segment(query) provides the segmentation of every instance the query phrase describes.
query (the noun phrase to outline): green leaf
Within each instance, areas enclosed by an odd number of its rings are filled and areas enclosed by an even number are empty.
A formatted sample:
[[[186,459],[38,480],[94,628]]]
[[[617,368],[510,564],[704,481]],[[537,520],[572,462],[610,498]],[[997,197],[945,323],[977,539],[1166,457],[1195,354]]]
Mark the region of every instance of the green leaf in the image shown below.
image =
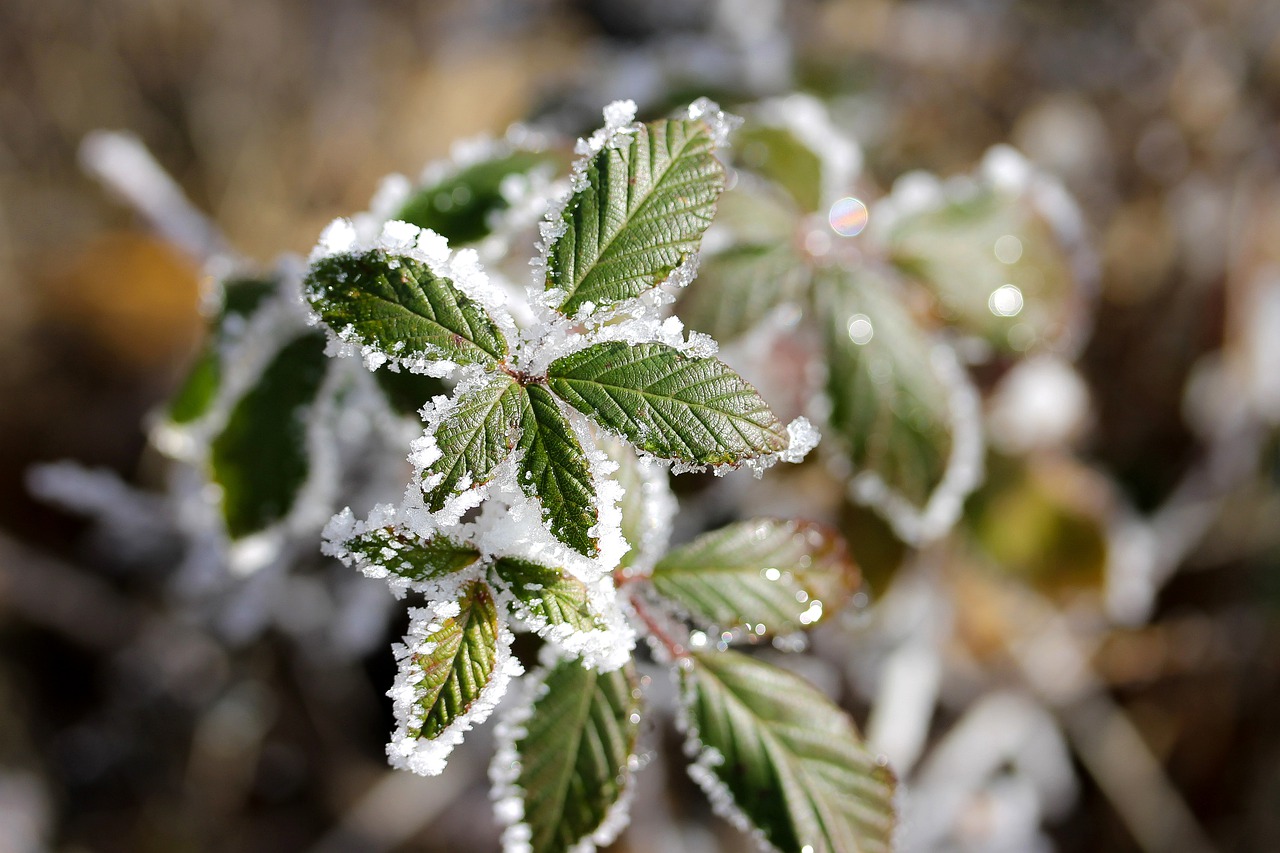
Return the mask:
[[[500,190],[502,182],[511,175],[526,174],[545,164],[550,165],[556,159],[549,154],[519,150],[474,164],[440,181],[418,189],[393,218],[432,230],[446,238],[451,245],[462,245],[475,242],[489,235],[492,215],[508,208],[508,204]]]
[[[436,276],[426,264],[409,257],[390,255],[380,249],[361,253],[328,256],[312,264],[303,290],[326,324],[341,336],[354,334],[361,344],[372,345],[385,354],[406,357],[425,353],[429,358],[454,361],[459,364],[493,364],[509,352],[504,336],[482,307],[458,290],[450,279]]]
[[[170,421],[176,424],[187,424],[199,419],[208,413],[221,387],[224,348],[239,337],[248,318],[253,315],[267,298],[277,292],[278,282],[271,279],[245,278],[232,278],[223,283],[223,307],[211,324],[209,338],[185,379],[169,403],[167,415]]]
[[[414,739],[433,739],[470,709],[481,692],[494,676],[497,655],[499,618],[492,594],[487,585],[481,582],[472,582],[464,587],[457,601],[460,609],[458,615],[438,621],[438,629],[426,636],[426,642],[413,649],[401,666],[417,667],[411,678],[415,691],[414,718],[406,727],[407,735]]]
[[[812,522],[757,519],[745,521],[702,535],[688,544],[673,550],[657,563],[651,577],[655,589],[706,626],[722,629],[745,625],[755,634],[768,635],[804,629],[839,610],[858,588],[859,574],[842,537],[833,529]]]
[[[681,670],[690,722],[701,749],[708,750],[689,772],[712,796],[727,793],[736,809],[761,831],[771,845],[785,853],[887,853],[891,848],[895,818],[892,801],[895,784],[892,772],[867,751],[850,718],[814,687],[791,673],[742,654],[728,651],[693,654],[693,666]]]
[[[927,335],[909,315],[889,283],[866,268],[856,274],[834,270],[821,275],[817,289],[818,314],[824,325],[828,368],[827,391],[831,404],[830,424],[841,440],[856,471],[874,471],[886,484],[912,502],[923,505],[943,478],[951,454],[952,438],[947,389],[933,368],[932,345]]]
[[[738,337],[755,328],[775,307],[801,299],[809,277],[807,265],[786,243],[744,245],[704,258],[700,265],[698,279],[683,292],[676,312],[689,327],[708,334],[723,343]]]
[[[380,528],[361,535],[344,545],[360,567],[377,566],[390,574],[416,582],[437,580],[456,573],[476,563],[481,555],[471,546],[457,543],[444,536],[424,540],[390,528]]]
[[[757,392],[730,368],[715,358],[692,358],[667,345],[652,343],[607,342],[576,352],[551,364],[547,381],[554,392],[609,431],[622,435],[641,449],[657,456],[701,464],[733,464],[786,449],[788,441],[785,430]]]
[[[492,570],[502,584],[519,602],[519,619],[544,622],[549,626],[566,625],[577,631],[586,632],[603,627],[596,615],[589,606],[588,591],[584,583],[559,569],[545,566],[524,559],[502,558],[494,562]]]
[[[596,493],[586,456],[573,430],[550,392],[540,385],[534,384],[525,387],[523,429],[519,445],[523,452],[518,479],[527,495],[540,501],[544,517],[549,523],[553,535],[587,557],[598,554],[598,540],[588,532],[597,521]]]
[[[573,195],[563,214],[564,233],[552,243],[547,264],[547,289],[560,288],[566,293],[559,310],[572,316],[586,302],[602,305],[620,302],[656,287],[697,250],[702,235],[713,218],[716,200],[724,188],[725,171],[714,155],[714,141],[705,122],[689,120],[666,120],[639,126],[628,144],[599,151],[586,170],[587,185]]]
[[[416,374],[404,369],[397,371],[384,368],[373,372],[378,385],[391,408],[398,413],[405,416],[416,417],[422,406],[435,397],[448,394],[448,388],[441,379],[423,374]]]
[[[618,504],[621,515],[621,532],[630,549],[622,555],[618,568],[626,569],[642,560],[650,560],[655,555],[648,553],[665,547],[670,519],[674,511],[674,498],[667,483],[668,473],[665,468],[657,466],[642,467],[642,461],[631,446],[612,435],[602,435],[596,444],[619,466],[611,477],[625,490]],[[662,531],[655,531],[655,527],[663,527]]]
[[[324,377],[327,363],[323,333],[309,332],[287,344],[268,365],[259,380],[236,404],[224,429],[211,444],[212,479],[222,488],[223,513],[229,534],[236,539],[261,530],[287,515],[310,471],[307,440],[309,415]]]
[[[633,665],[607,673],[587,669],[574,660],[563,660],[541,673],[547,689],[540,691],[515,745],[519,770],[515,780],[532,853],[565,853],[598,831],[635,776],[630,765],[636,750],[641,707],[638,679]],[[597,838],[600,844],[612,839]]]
[[[785,128],[750,124],[738,131],[735,140],[736,158],[741,165],[775,182],[791,195],[803,211],[816,212],[821,205],[823,168],[819,155]]]
[[[937,297],[940,318],[984,339],[1003,352],[1016,353],[1054,344],[1069,336],[1080,313],[1080,300],[1068,254],[1045,219],[1025,199],[985,187],[970,198],[949,201],[939,207],[913,214],[896,223],[887,240],[891,259],[898,267],[925,285]]]
[[[464,394],[439,424],[434,436],[441,456],[423,471],[425,500],[432,512],[439,512],[449,498],[467,488],[488,482],[499,464],[507,458],[515,447],[519,432],[522,413],[522,396],[520,386],[504,373],[492,377],[483,385]]]

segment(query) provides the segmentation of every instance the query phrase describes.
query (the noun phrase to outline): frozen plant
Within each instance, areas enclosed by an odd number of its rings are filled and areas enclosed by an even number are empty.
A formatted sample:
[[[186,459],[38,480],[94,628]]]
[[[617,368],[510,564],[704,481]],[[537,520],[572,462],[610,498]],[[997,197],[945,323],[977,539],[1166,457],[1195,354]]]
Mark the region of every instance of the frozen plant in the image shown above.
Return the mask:
[[[387,751],[394,766],[437,775],[465,732],[491,715],[514,678],[520,695],[502,721],[492,777],[507,850],[587,850],[611,840],[625,824],[645,708],[634,658],[637,633],[680,681],[691,773],[719,810],[775,849],[793,851],[887,850],[893,826],[893,775],[864,746],[851,720],[822,693],[786,671],[728,648],[740,638],[786,638],[837,610],[856,591],[858,574],[838,533],[814,523],[765,519],[741,522],[666,551],[673,506],[662,465],[681,471],[751,467],[759,474],[777,461],[798,462],[818,441],[804,417],[784,426],[753,387],[715,356],[716,344],[662,311],[696,275],[699,246],[727,180],[717,152],[738,121],[702,100],[676,118],[640,124],[630,101],[605,107],[606,126],[579,143],[568,184],[546,199],[532,281],[524,296],[482,266],[480,248],[450,249],[446,237],[405,212],[447,209],[474,196],[430,185],[421,201],[402,199],[401,216],[380,224],[373,215],[329,225],[311,257],[302,292],[329,335],[331,355],[358,355],[370,370],[436,377],[455,383],[421,407],[426,432],[411,445],[412,478],[399,505],[379,504],[364,520],[344,509],[325,528],[325,552],[427,603],[412,610],[409,633],[395,651],[400,671],[391,693],[398,724]],[[511,650],[513,629],[535,632],[545,643],[537,670],[526,676]]]

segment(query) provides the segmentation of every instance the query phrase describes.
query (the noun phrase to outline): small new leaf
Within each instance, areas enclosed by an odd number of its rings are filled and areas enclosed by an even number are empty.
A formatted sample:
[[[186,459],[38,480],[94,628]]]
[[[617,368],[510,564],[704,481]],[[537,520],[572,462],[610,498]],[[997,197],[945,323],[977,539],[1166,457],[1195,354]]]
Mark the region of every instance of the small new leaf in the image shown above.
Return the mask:
[[[608,844],[621,827],[608,825],[611,812],[634,779],[629,762],[635,752],[640,716],[639,684],[633,665],[607,673],[586,669],[573,660],[561,660],[545,673],[545,688],[539,695],[514,745],[520,768],[514,784],[524,813],[519,835],[527,835],[527,848],[535,853],[562,853],[582,849],[581,843],[588,839],[594,844]]]
[[[609,431],[622,436],[641,449],[656,456],[697,464],[730,465],[787,449],[787,432],[753,387],[722,362],[714,358],[696,358],[683,355],[673,347],[657,343],[609,342],[597,344],[552,363],[547,383],[555,393]]]
[[[464,394],[439,424],[434,436],[440,456],[423,471],[424,493],[428,507],[434,512],[441,511],[448,499],[459,492],[488,481],[499,464],[507,458],[516,444],[522,412],[520,386],[508,376],[499,373],[484,384]]]
[[[842,538],[835,530],[812,522],[759,519],[740,522],[706,534],[668,553],[653,569],[652,582],[657,592],[674,602],[706,627],[720,629],[746,625],[756,635],[782,634],[810,627],[843,606],[857,588],[860,576]]]
[[[559,310],[571,316],[584,304],[607,305],[635,297],[663,283],[672,272],[696,252],[702,235],[714,215],[715,203],[724,187],[726,173],[714,154],[714,141],[706,123],[694,120],[666,120],[638,126],[626,145],[601,149],[586,169],[586,185],[573,195],[563,214],[564,232],[553,242],[548,256],[546,288],[565,291]]]
[[[435,275],[425,263],[409,257],[388,255],[384,250],[372,250],[361,253],[326,256],[313,264],[306,280],[305,293],[326,324],[345,340],[374,347],[386,355],[400,357],[423,355],[427,358],[461,364],[492,364],[508,353],[507,341],[483,307],[458,290],[451,280]]]
[[[522,431],[519,446],[523,453],[520,464],[519,480],[526,494],[539,501],[553,535],[587,557],[598,554],[598,540],[589,533],[597,521],[596,494],[587,458],[574,432],[551,393],[542,385],[532,384],[525,389]]]
[[[521,620],[542,626],[566,625],[576,631],[586,632],[603,627],[588,603],[588,590],[584,583],[558,569],[516,558],[502,558],[494,562],[492,569],[500,583],[517,601],[516,614]]]
[[[232,538],[240,538],[259,531],[287,516],[310,471],[307,435],[309,415],[325,375],[324,335],[310,331],[286,345],[273,359],[254,386],[235,405],[222,432],[213,440],[210,451],[211,478],[222,488],[222,508],[227,530]]]
[[[849,717],[813,686],[789,672],[733,651],[694,654],[692,667],[681,669],[691,740],[701,752],[689,773],[724,811],[741,817],[759,830],[770,845],[784,853],[887,853],[891,848],[894,817],[892,801],[895,784],[892,772],[867,751]]]

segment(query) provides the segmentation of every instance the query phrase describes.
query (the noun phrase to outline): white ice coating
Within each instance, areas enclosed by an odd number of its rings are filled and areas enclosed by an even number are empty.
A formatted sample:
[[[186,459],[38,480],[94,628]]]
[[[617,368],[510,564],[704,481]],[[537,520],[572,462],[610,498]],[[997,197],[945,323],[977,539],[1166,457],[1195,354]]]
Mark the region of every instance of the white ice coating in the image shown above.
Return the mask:
[[[517,339],[519,333],[507,305],[508,295],[505,289],[491,280],[480,264],[477,250],[466,248],[451,253],[446,239],[432,230],[395,220],[383,223],[380,232],[371,239],[363,239],[350,219],[338,218],[326,227],[308,260],[313,265],[328,257],[356,255],[375,250],[386,252],[393,266],[397,257],[406,257],[423,263],[435,276],[450,280],[459,291],[482,307],[509,341]],[[375,370],[387,363],[412,372],[441,377],[451,376],[457,368],[444,352],[433,349],[408,353],[401,348],[386,349],[374,342],[363,340],[351,325],[337,332],[324,325],[335,344],[336,355],[360,355],[368,369]],[[312,310],[313,322],[320,323],[319,315]]]
[[[455,719],[434,738],[429,740],[411,735],[409,730],[420,728],[425,720],[425,712],[420,703],[423,695],[418,686],[423,677],[423,670],[413,659],[415,655],[428,654],[436,647],[432,637],[442,629],[442,622],[459,614],[459,603],[451,600],[436,603],[426,608],[410,609],[411,624],[403,644],[395,644],[392,648],[400,667],[393,687],[386,693],[393,701],[393,710],[397,724],[387,748],[389,763],[396,768],[409,770],[420,775],[438,775],[443,771],[448,757],[467,731],[486,720],[506,692],[510,679],[523,673],[523,667],[511,654],[512,635],[509,629],[499,620],[493,673],[466,712]]]
[[[931,364],[943,385],[948,389],[948,411],[950,418],[952,446],[945,473],[922,509],[898,492],[874,471],[859,471],[849,483],[849,494],[856,502],[876,509],[905,543],[919,546],[935,540],[945,534],[959,518],[965,499],[982,480],[984,468],[984,441],[981,414],[981,402],[977,390],[951,347],[940,343],[934,345],[931,355]]]

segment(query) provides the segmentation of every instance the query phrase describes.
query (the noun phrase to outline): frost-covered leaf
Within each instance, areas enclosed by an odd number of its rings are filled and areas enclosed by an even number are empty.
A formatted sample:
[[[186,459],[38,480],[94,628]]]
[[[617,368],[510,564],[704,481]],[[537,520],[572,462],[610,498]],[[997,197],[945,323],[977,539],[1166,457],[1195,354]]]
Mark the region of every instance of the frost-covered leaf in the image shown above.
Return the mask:
[[[403,369],[396,371],[389,369],[382,369],[373,373],[375,379],[386,400],[393,410],[402,415],[416,417],[423,405],[437,396],[446,394],[448,389],[442,380],[428,375],[413,373]]]
[[[488,481],[497,467],[509,456],[517,442],[522,414],[522,389],[512,378],[500,373],[461,396],[438,425],[433,437],[440,455],[423,470],[424,491],[428,507],[434,512],[440,511],[448,499],[459,492]]]
[[[585,173],[586,185],[572,196],[563,214],[564,231],[551,245],[547,261],[547,288],[566,292],[559,310],[571,315],[588,302],[600,306],[630,299],[663,283],[672,272],[697,251],[700,239],[713,217],[716,200],[724,188],[725,171],[714,155],[714,142],[709,126],[698,120],[666,120],[638,126],[628,142],[616,147],[605,146],[592,160]]]
[[[738,131],[735,140],[736,160],[743,166],[775,182],[789,193],[803,211],[816,212],[821,205],[823,186],[822,161],[816,153],[787,128],[750,124]]]
[[[787,432],[757,392],[727,365],[712,357],[687,357],[674,348],[660,343],[606,342],[577,352],[552,363],[547,381],[554,392],[609,431],[620,434],[641,449],[656,456],[700,464],[734,464],[787,449]]]
[[[484,308],[461,292],[450,279],[438,276],[422,261],[377,249],[355,254],[339,254],[323,257],[312,265],[304,287],[309,300],[326,324],[345,340],[373,347],[387,355],[401,357],[424,354],[427,358],[465,364],[490,364],[506,356],[508,349],[504,336]]]
[[[268,365],[257,382],[235,405],[222,432],[212,441],[210,459],[212,480],[221,487],[223,513],[229,535],[239,538],[258,531],[287,516],[310,471],[307,436],[309,416],[324,377],[327,364],[324,335],[312,331],[287,344]]]
[[[878,853],[890,851],[895,818],[892,801],[895,782],[891,771],[869,753],[849,717],[813,686],[791,673],[742,654],[728,651],[694,654],[691,667],[681,669],[690,739],[700,752],[689,773],[707,792],[718,811],[758,831],[771,846],[785,853]]]
[[[526,174],[554,160],[549,154],[529,151],[516,150],[494,158],[475,163],[445,178],[418,189],[392,218],[430,229],[443,236],[453,245],[462,245],[480,240],[490,234],[490,216],[508,208],[508,202],[501,191],[503,181],[513,175]]]
[[[532,384],[525,388],[524,409],[519,447],[524,452],[520,463],[519,480],[524,491],[541,503],[543,514],[553,535],[584,555],[593,556],[598,553],[598,540],[589,532],[597,520],[596,493],[587,459],[580,443],[553,396],[542,385]]]
[[[568,853],[610,843],[625,824],[625,797],[633,783],[633,761],[639,729],[641,707],[639,685],[633,664],[607,673],[584,668],[578,661],[562,660],[534,674],[543,684],[535,693],[531,707],[518,708],[503,726],[499,737],[510,739],[499,747],[492,773],[495,779],[500,815],[510,824],[504,835],[504,847],[542,853]]]
[[[869,270],[851,273],[835,270],[820,275],[817,290],[818,315],[824,325],[828,366],[827,393],[831,402],[830,424],[843,443],[855,471],[872,471],[888,486],[913,503],[923,505],[944,477],[953,445],[948,402],[948,390],[933,367],[932,345],[927,335],[908,314],[888,282]]]
[[[458,543],[442,535],[426,540],[411,536],[391,528],[380,528],[362,534],[344,545],[351,561],[366,574],[390,574],[414,583],[442,579],[475,564],[480,558],[479,552],[471,546]]]
[[[224,348],[237,339],[247,321],[268,297],[277,291],[278,283],[270,279],[248,278],[231,278],[223,283],[223,307],[212,321],[208,339],[185,379],[169,403],[167,414],[170,421],[176,424],[186,424],[197,420],[209,411],[221,386]]]
[[[439,773],[450,750],[461,738],[462,732],[488,717],[511,676],[521,670],[510,656],[510,634],[501,623],[491,589],[482,581],[472,581],[463,586],[454,600],[436,605],[432,610],[416,610],[405,643],[395,648],[400,671],[390,695],[398,726],[387,751],[392,763],[429,776]]]
[[[985,186],[962,198],[939,199],[937,206],[896,219],[887,237],[890,257],[897,266],[927,286],[938,298],[941,318],[983,338],[1002,351],[1019,352],[1060,341],[1071,332],[1078,295],[1069,256],[1049,224],[1025,199]]]
[[[518,602],[519,617],[524,621],[548,625],[566,625],[577,631],[590,631],[602,627],[599,619],[590,607],[587,587],[583,582],[559,569],[516,558],[501,558],[494,562],[492,569],[503,585]]]
[[[754,328],[778,306],[798,300],[803,294],[809,275],[805,263],[787,243],[738,246],[702,259],[698,278],[686,291],[679,304],[678,314],[689,327],[708,334],[723,343],[738,337]]]
[[[668,553],[655,566],[651,577],[654,588],[705,626],[720,629],[747,626],[756,635],[786,633],[806,628],[841,608],[857,588],[860,574],[838,532],[813,522],[757,519],[740,522],[706,534]]]
[[[675,500],[668,486],[666,469],[647,460],[642,460],[626,442],[607,434],[599,442],[599,446],[618,467],[611,477],[624,489],[618,504],[621,516],[621,532],[630,549],[622,555],[619,567],[625,570],[634,566],[649,566],[666,547],[672,518],[675,512]]]

